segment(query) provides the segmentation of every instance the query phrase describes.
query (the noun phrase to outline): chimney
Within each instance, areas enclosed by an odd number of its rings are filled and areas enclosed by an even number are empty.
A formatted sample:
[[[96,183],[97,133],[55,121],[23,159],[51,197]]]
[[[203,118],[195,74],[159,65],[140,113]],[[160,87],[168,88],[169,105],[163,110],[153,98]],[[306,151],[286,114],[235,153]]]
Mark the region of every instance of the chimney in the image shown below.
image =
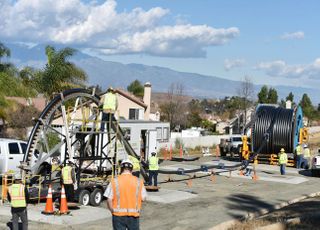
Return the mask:
[[[150,82],[146,82],[144,85],[144,94],[143,101],[147,106],[146,110],[144,114],[144,118],[145,120],[149,120],[150,113],[151,97],[151,84]]]

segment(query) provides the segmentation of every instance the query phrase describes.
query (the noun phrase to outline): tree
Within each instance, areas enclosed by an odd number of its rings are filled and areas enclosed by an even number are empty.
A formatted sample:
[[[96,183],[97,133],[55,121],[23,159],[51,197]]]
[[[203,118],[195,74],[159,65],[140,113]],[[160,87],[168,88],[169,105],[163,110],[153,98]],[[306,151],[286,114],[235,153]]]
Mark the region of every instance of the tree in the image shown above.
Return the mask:
[[[276,89],[275,89],[271,87],[268,92],[268,95],[267,99],[268,103],[273,104],[277,104],[278,99],[278,95]]]
[[[201,111],[202,113],[202,108],[200,103],[199,100],[192,99],[188,104],[187,125],[189,127],[201,127],[202,125],[202,119],[200,115]]]
[[[4,72],[5,71],[11,67],[13,66],[9,63],[3,63],[1,59],[5,57],[10,57],[11,53],[9,48],[7,48],[4,44],[0,42],[0,72]]]
[[[72,62],[68,61],[69,58],[75,54],[76,50],[68,47],[57,51],[51,46],[47,46],[45,51],[47,56],[47,63],[44,69],[39,76],[35,78],[37,87],[39,92],[44,93],[47,99],[51,97],[53,93],[57,93],[67,89],[84,86],[83,85],[87,78],[86,73]]]
[[[183,127],[186,127],[187,122],[186,115],[186,102],[185,102],[183,94],[184,90],[183,84],[179,83],[172,83],[169,87],[166,97],[166,102],[165,102],[160,105],[161,115],[161,120],[169,122],[172,130],[177,129],[175,130],[179,130]]]
[[[240,87],[238,90],[238,94],[241,99],[241,105],[240,107],[242,111],[243,109],[244,115],[244,123],[243,127],[246,125],[247,121],[247,113],[249,106],[250,108],[252,98],[254,91],[253,84],[251,80],[248,76],[245,76],[245,77],[241,83]]]
[[[310,119],[312,119],[314,114],[313,113],[315,112],[310,98],[306,93],[304,93],[300,102],[300,105],[303,111],[304,115]]]
[[[286,96],[286,101],[290,100],[292,103],[294,100],[294,96],[292,92],[291,91],[287,97]]]
[[[265,84],[264,87],[263,85],[259,93],[258,94],[258,103],[265,104],[263,103],[268,103],[268,88]]]
[[[128,85],[127,90],[135,95],[135,96],[142,97],[144,96],[144,88],[140,81],[136,80],[135,80]]]

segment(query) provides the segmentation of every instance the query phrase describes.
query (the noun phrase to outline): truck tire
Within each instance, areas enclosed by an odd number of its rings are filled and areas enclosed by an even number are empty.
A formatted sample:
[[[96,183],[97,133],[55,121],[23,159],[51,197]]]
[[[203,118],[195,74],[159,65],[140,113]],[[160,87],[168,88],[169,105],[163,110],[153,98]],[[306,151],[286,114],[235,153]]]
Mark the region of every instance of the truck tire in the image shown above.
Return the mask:
[[[86,206],[90,204],[90,192],[88,190],[84,189],[80,192],[79,197],[79,203],[82,205]]]
[[[101,189],[97,188],[95,188],[93,192],[90,195],[90,204],[93,206],[99,206],[102,201],[103,197],[103,193]]]

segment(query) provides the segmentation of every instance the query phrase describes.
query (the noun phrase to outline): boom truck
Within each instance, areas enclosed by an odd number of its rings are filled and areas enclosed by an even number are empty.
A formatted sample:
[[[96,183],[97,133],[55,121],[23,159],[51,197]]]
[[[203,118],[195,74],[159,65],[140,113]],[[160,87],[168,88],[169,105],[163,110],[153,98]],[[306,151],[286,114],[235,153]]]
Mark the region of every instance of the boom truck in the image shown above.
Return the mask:
[[[119,148],[125,149],[125,153],[140,159],[140,154],[137,154],[128,141],[125,133],[119,125],[118,121],[111,122],[110,130],[100,131],[101,123],[106,122],[101,120],[100,100],[100,96],[96,94],[94,90],[80,89],[71,89],[57,95],[53,99],[46,107],[37,119],[29,138],[25,154],[20,166],[23,178],[29,181],[29,188],[30,196],[34,197],[45,198],[47,194],[47,187],[50,182],[53,188],[54,194],[58,195],[61,189],[59,181],[61,174],[59,170],[59,165],[63,166],[70,162],[74,165],[76,176],[76,186],[75,196],[77,201],[84,205],[90,204],[94,206],[99,205],[103,197],[103,193],[112,177],[117,174],[118,161],[125,157],[124,154],[120,154]],[[145,180],[148,181],[147,169],[147,164],[141,159],[141,173]],[[58,163],[58,167],[53,167],[52,162]]]

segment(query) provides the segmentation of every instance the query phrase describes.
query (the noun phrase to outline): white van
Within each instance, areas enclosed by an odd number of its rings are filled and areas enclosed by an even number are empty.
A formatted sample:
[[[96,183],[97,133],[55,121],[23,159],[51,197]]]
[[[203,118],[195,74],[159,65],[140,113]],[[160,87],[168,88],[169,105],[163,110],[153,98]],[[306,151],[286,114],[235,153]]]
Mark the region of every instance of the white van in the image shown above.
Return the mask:
[[[19,140],[13,139],[0,138],[0,173],[2,174],[10,170],[15,171],[13,172],[17,172],[20,170],[17,168],[20,164],[20,161],[23,161],[24,154],[27,148],[27,142]]]

